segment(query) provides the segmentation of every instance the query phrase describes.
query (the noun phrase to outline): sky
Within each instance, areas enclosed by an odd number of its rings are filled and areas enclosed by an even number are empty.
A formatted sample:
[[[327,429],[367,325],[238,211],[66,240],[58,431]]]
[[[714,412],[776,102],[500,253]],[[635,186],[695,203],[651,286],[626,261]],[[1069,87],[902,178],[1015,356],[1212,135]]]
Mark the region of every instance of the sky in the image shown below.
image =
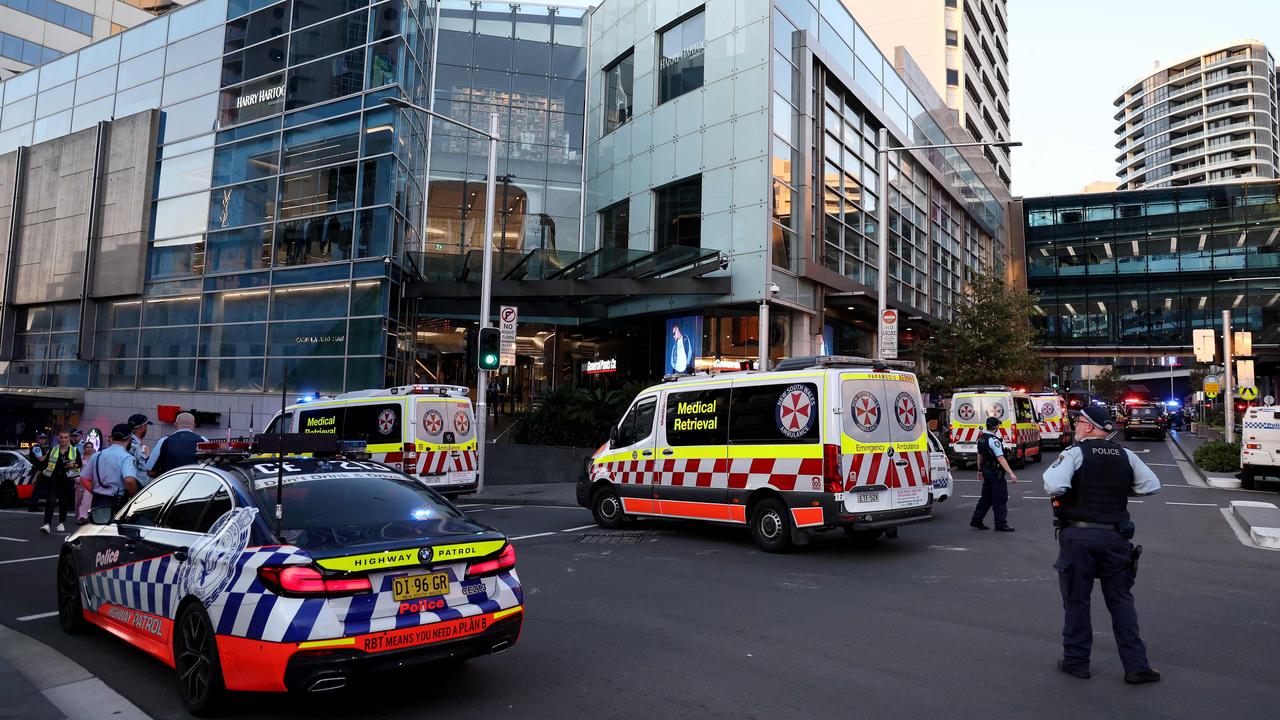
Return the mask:
[[[1094,180],[1116,181],[1114,99],[1135,81],[1152,72],[1158,60],[1162,67],[1216,46],[1251,38],[1267,44],[1273,55],[1280,53],[1280,3],[1275,0],[1102,0],[1008,0],[1011,140],[1024,142],[1012,155],[1013,194],[1027,196],[1075,193]]]

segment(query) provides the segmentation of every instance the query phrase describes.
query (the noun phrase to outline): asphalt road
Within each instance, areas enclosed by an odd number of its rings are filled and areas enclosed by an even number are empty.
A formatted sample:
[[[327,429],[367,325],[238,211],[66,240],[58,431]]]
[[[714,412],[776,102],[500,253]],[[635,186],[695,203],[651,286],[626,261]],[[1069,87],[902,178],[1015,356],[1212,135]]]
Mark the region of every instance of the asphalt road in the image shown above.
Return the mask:
[[[1095,593],[1094,679],[1082,682],[1059,673],[1061,609],[1053,563],[1056,551],[1038,465],[1028,466],[1011,489],[1011,534],[973,531],[966,526],[979,486],[972,471],[958,473],[957,496],[938,507],[934,522],[902,529],[900,538],[859,548],[840,534],[828,534],[794,555],[767,555],[756,550],[744,530],[678,522],[640,521],[619,534],[598,530],[585,509],[485,506],[464,509],[516,539],[519,569],[527,594],[526,624],[519,646],[449,673],[418,669],[321,696],[240,696],[229,714],[239,717],[342,717],[685,718],[768,718],[840,715],[968,718],[1041,717],[1274,718],[1280,702],[1274,659],[1280,655],[1280,553],[1243,546],[1220,512],[1233,499],[1280,501],[1280,495],[1191,486],[1162,442],[1131,442],[1159,475],[1166,489],[1131,507],[1145,551],[1136,593],[1144,638],[1165,682],[1152,686],[1126,687],[1100,593]],[[100,632],[73,638],[62,634],[54,617],[22,618],[54,611],[54,559],[22,560],[56,554],[57,539],[38,536],[36,515],[0,511],[0,622],[30,634],[70,656],[156,718],[183,717],[170,669]]]

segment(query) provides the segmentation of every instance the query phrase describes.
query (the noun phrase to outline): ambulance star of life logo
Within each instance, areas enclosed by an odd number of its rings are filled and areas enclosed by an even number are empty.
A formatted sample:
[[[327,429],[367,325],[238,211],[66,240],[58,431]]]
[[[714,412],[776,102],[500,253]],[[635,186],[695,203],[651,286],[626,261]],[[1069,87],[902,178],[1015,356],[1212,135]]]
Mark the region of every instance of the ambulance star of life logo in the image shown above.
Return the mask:
[[[423,425],[424,429],[428,435],[439,435],[443,428],[443,417],[440,412],[434,410],[430,410],[423,416]]]
[[[1005,413],[1005,408],[1003,404],[998,402],[993,404],[990,413],[992,417],[999,419],[1004,417]]]
[[[390,409],[385,409],[379,415],[377,419],[377,424],[379,432],[385,435],[391,433],[394,428],[396,417],[394,412]]]
[[[806,434],[811,428],[815,418],[814,406],[815,398],[811,389],[802,383],[785,388],[776,404],[775,421],[780,432],[788,438],[798,438]]]
[[[903,430],[912,431],[916,427],[918,416],[916,404],[914,400],[908,392],[902,392],[897,395],[894,405],[896,421]]]
[[[1055,406],[1051,403],[1044,403],[1041,408],[1041,415],[1047,417],[1053,416],[1055,413]]]
[[[852,419],[855,425],[863,432],[871,432],[878,428],[881,411],[880,405],[876,397],[868,391],[860,391],[854,397],[851,404]]]
[[[457,411],[455,415],[453,424],[457,433],[466,435],[470,428],[470,421],[464,411]]]
[[[974,407],[970,402],[966,402],[959,405],[957,412],[958,417],[962,420],[968,421],[973,419],[975,412]]]

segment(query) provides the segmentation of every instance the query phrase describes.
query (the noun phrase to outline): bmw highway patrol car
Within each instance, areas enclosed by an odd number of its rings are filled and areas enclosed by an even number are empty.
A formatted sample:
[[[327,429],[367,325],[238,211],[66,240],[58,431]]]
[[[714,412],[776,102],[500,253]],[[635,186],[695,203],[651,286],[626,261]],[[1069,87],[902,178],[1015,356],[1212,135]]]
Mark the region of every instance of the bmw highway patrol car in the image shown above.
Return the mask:
[[[151,482],[112,518],[109,508],[95,509],[93,521],[65,539],[58,565],[57,589],[60,624],[70,634],[95,625],[175,667],[181,699],[191,712],[208,712],[225,691],[316,691],[340,688],[357,674],[436,660],[456,660],[503,651],[516,643],[522,626],[523,593],[515,568],[515,550],[501,533],[475,522],[423,483],[378,463],[337,457],[249,458],[248,443],[241,448],[222,448],[215,459],[171,471]]]

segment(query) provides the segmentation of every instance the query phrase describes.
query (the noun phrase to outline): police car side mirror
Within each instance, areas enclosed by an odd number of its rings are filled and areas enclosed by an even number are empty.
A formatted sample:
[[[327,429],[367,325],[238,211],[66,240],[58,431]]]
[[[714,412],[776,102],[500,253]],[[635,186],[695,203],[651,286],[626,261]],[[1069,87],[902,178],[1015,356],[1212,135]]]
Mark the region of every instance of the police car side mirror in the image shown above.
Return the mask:
[[[618,446],[619,435],[619,431],[617,426],[610,426],[609,437],[609,443],[611,448]]]
[[[91,522],[96,525],[108,525],[113,523],[113,509],[109,506],[99,506],[91,509],[90,516]]]

